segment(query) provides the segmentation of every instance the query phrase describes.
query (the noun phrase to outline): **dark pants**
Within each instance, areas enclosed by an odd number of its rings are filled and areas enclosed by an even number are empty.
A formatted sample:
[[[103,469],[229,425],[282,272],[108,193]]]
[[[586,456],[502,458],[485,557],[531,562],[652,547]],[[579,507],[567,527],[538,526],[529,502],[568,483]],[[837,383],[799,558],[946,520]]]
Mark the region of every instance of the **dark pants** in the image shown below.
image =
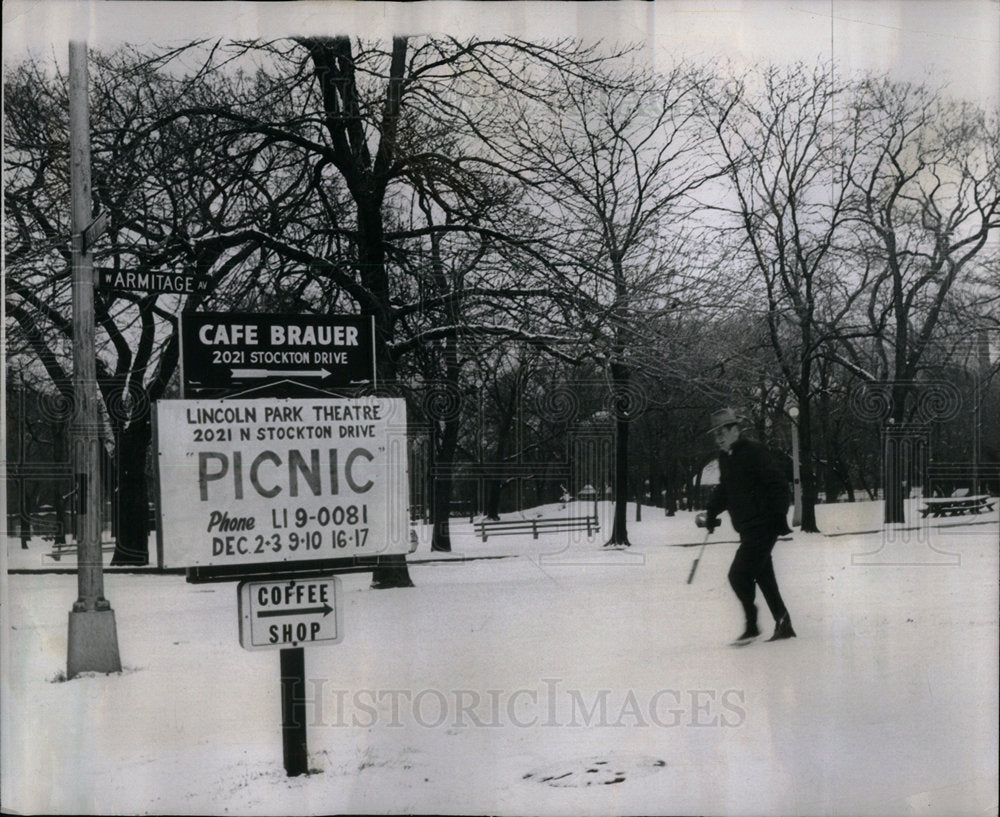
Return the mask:
[[[729,582],[744,608],[747,624],[757,624],[757,610],[754,602],[756,586],[759,585],[763,596],[776,622],[787,611],[779,591],[773,568],[771,553],[777,539],[777,534],[773,531],[756,529],[742,532],[740,536],[740,545],[736,553],[728,574]]]

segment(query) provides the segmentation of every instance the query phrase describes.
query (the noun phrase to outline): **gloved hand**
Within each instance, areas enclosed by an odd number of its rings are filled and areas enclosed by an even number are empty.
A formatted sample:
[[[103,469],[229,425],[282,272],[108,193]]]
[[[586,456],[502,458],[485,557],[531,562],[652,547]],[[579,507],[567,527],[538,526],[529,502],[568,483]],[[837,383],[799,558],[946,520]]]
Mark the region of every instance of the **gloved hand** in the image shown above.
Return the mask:
[[[719,524],[719,520],[715,517],[709,518],[705,511],[697,513],[695,520],[697,526],[700,527],[705,528],[710,535]]]

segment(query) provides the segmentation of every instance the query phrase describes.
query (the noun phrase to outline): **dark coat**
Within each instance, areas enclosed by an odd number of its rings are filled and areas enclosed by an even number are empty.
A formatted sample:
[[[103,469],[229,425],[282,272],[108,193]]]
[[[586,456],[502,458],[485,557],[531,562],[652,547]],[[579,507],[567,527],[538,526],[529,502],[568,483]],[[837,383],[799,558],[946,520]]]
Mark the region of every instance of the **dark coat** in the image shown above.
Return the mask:
[[[719,452],[720,482],[708,502],[707,519],[713,520],[724,510],[728,510],[733,526],[737,532],[756,530],[781,535],[789,533],[786,517],[790,501],[788,482],[777,459],[761,443],[740,437],[732,447],[730,453]]]

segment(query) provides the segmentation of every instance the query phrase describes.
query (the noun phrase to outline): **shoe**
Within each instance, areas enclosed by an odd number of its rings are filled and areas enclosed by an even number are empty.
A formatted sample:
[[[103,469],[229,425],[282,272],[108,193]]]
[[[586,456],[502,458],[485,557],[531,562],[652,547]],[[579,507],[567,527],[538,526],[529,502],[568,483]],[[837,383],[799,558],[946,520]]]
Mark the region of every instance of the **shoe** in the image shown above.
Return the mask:
[[[773,641],[787,639],[797,637],[787,612],[780,617],[776,623],[774,634],[768,641]]]
[[[760,635],[760,631],[757,625],[748,623],[745,630],[741,636],[731,643],[734,645],[743,645],[748,644]]]

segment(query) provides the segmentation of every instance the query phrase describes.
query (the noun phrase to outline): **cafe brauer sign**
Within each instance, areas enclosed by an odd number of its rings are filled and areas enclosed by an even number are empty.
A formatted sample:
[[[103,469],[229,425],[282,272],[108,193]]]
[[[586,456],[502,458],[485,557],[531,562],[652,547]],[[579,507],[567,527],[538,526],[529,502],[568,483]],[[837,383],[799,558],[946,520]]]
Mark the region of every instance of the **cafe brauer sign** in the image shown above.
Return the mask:
[[[248,389],[287,380],[323,389],[375,382],[373,316],[347,315],[291,315],[196,312],[182,313],[180,334],[182,382],[187,397],[216,397],[238,388]]]
[[[357,399],[168,400],[155,404],[161,522],[158,528],[160,564],[165,567],[215,566],[407,553],[409,546],[408,489],[404,400],[369,397]]]

